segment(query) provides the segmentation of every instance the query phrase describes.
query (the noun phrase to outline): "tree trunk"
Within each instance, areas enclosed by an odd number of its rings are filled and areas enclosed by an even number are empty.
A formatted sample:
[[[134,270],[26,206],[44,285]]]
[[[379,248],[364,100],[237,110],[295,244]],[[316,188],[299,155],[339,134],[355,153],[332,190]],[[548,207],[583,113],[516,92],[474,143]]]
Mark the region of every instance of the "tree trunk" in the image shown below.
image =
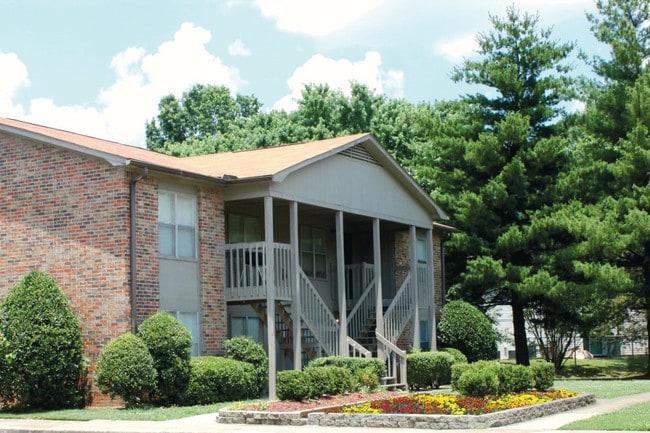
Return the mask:
[[[524,306],[518,294],[513,292],[512,295],[512,304],[511,302],[513,317],[513,326],[516,357],[516,363],[520,365],[529,365],[529,361],[528,342],[526,332],[524,313]]]

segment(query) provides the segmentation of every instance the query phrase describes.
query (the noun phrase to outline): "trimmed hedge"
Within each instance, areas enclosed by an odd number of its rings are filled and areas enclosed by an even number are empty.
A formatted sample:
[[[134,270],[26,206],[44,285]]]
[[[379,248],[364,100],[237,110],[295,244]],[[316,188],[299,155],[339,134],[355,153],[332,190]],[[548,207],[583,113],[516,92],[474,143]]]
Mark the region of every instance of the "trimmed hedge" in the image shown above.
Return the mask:
[[[534,388],[540,390],[546,390],[553,386],[554,374],[553,364],[544,362],[535,362],[529,367],[511,364],[503,364],[496,361],[481,361],[471,364],[456,364],[452,366],[452,376],[451,381],[452,389],[464,395],[481,397],[486,395],[499,394],[506,394],[528,390]]]
[[[0,377],[0,405],[13,410],[42,409],[46,410],[83,407],[87,389],[85,380],[87,362],[83,355],[81,326],[78,317],[72,310],[64,294],[53,278],[40,271],[31,271],[21,281],[9,290],[6,296],[0,303],[0,353],[2,357]]]
[[[468,363],[468,360],[466,356],[459,350],[455,348],[447,347],[448,348],[444,348],[440,349],[441,352],[445,352],[450,354],[454,357],[455,361],[455,363]]]
[[[444,352],[416,352],[407,355],[407,375],[408,385],[410,389],[437,389],[442,385],[450,384],[451,378],[451,369],[456,360],[452,354]]]
[[[255,384],[255,389],[250,390],[254,397],[259,397],[263,394],[268,382],[268,356],[263,346],[246,336],[232,338],[225,341],[224,345],[226,350],[226,356],[232,359],[252,364],[255,370],[256,379]]]
[[[252,364],[234,359],[218,357],[203,356],[191,358],[191,374],[188,387],[183,397],[185,404],[190,405],[204,405],[227,401],[237,401],[257,397],[258,389],[256,384],[257,378],[257,372]]]
[[[165,311],[161,311],[145,320],[138,328],[138,336],[143,340],[154,360],[154,366],[157,372],[157,403],[165,406],[182,404],[181,398],[189,383],[191,366],[190,365],[192,339],[189,331],[175,318]]]
[[[308,363],[308,367],[313,367],[334,366],[343,367],[349,370],[353,375],[359,370],[368,368],[372,368],[379,379],[386,376],[386,364],[382,361],[376,358],[359,358],[336,356],[331,356],[329,357],[325,357],[313,359]]]
[[[354,385],[350,371],[347,368],[331,365],[319,367],[306,367],[304,370],[309,383],[310,391],[309,398],[319,398],[324,395],[340,395],[353,390]]]
[[[310,393],[310,386],[309,381],[304,371],[296,370],[287,370],[278,372],[277,377],[277,384],[276,388],[277,396],[280,400],[288,400],[301,401],[309,397]]]
[[[126,407],[133,407],[140,404],[149,403],[156,390],[157,373],[154,364],[154,360],[143,340],[129,332],[118,337],[103,348],[99,356],[96,368],[96,381],[101,392],[108,394],[113,398],[120,397],[125,401]]]

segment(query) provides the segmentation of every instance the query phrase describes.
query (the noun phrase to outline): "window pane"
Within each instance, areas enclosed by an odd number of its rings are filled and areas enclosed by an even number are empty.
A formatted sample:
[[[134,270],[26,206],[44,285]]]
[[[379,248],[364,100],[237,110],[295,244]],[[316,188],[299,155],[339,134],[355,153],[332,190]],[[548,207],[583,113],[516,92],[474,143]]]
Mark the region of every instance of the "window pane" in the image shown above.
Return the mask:
[[[184,258],[194,258],[196,250],[195,243],[195,231],[193,227],[182,227],[178,226],[178,256]]]
[[[261,222],[259,218],[251,217],[245,217],[245,242],[258,242],[262,240]]]
[[[252,317],[248,317],[246,325],[246,335],[258,343],[261,342],[260,337],[260,322],[259,318]]]
[[[246,326],[245,319],[244,317],[232,317],[231,320],[231,338],[237,337],[246,335],[245,334],[245,330]]]
[[[228,243],[237,243],[244,242],[243,223],[242,217],[236,214],[228,214]]]
[[[158,206],[159,222],[169,224],[174,224],[174,196],[172,193],[164,192],[159,192],[158,201]]]
[[[426,243],[424,239],[417,239],[416,246],[416,251],[417,261],[420,263],[426,263],[427,259],[426,248]]]
[[[192,339],[192,356],[198,356],[199,329],[198,328],[198,313],[194,312],[178,312],[178,319],[189,331],[191,335]]]
[[[325,253],[326,249],[325,250],[325,245],[324,232],[319,230],[314,230],[313,232],[314,252],[319,253]]]
[[[302,261],[301,265],[303,270],[307,276],[312,276],[313,278],[314,274],[313,255],[311,253],[307,253],[303,252],[301,255],[301,261]]]
[[[301,230],[301,250],[303,251],[307,251],[312,252],[313,250],[313,243],[311,230],[306,229],[302,229],[304,230]]]
[[[159,256],[175,256],[174,231],[174,226],[166,224],[159,224]]]
[[[324,279],[327,277],[326,270],[326,255],[317,254],[313,257],[315,257],[315,277]]]
[[[176,223],[182,225],[194,227],[196,223],[195,201],[193,197],[179,194],[177,196]]]

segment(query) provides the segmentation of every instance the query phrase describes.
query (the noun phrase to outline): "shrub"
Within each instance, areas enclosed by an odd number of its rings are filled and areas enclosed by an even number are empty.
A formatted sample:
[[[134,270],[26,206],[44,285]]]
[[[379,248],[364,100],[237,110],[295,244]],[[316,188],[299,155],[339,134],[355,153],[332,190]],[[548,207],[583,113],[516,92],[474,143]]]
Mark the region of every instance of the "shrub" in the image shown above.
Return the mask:
[[[366,367],[358,369],[353,373],[353,391],[362,390],[365,392],[370,392],[378,389],[380,385],[380,378],[377,376],[376,369],[371,366]]]
[[[3,365],[0,382],[0,397],[3,406],[16,410],[33,409],[43,409],[47,410],[79,407],[83,405],[86,390],[84,381],[86,364],[82,349],[82,334],[78,317],[71,309],[65,296],[54,280],[42,272],[32,271],[10,290],[0,305],[0,335],[4,335],[0,350],[4,352]]]
[[[353,390],[354,386],[351,375],[349,370],[343,367],[330,365],[319,367],[306,367],[304,371],[308,379],[310,386],[309,398],[318,398],[324,395],[339,395]]]
[[[463,373],[471,368],[471,364],[463,363],[453,364],[451,370],[451,386],[452,390],[458,391],[459,387],[458,385],[458,381],[460,377]]]
[[[307,367],[337,366],[346,368],[353,374],[361,369],[372,368],[379,379],[386,375],[386,363],[376,358],[359,358],[336,356],[331,356],[329,357],[316,358],[310,361]]]
[[[470,368],[461,374],[457,382],[457,391],[465,396],[480,397],[497,394],[499,387],[499,381],[495,370],[491,369],[475,368]]]
[[[295,370],[278,371],[277,378],[277,382],[276,386],[277,396],[280,400],[290,400],[301,401],[309,397],[310,393],[310,385],[308,376],[303,371]]]
[[[157,372],[157,402],[163,405],[181,404],[180,398],[187,388],[189,381],[191,368],[190,364],[192,339],[189,331],[175,318],[166,311],[162,311],[146,319],[138,328],[138,336],[143,340],[154,360],[154,366]]]
[[[407,375],[408,385],[410,389],[425,389],[438,388],[444,384],[449,384],[451,380],[451,368],[455,361],[453,355],[443,352],[417,352],[407,355]]]
[[[444,348],[439,351],[445,352],[450,354],[454,357],[455,361],[454,363],[468,363],[468,360],[466,356],[459,350],[455,348],[447,347],[449,348]]]
[[[497,336],[488,317],[475,307],[463,301],[451,301],[445,305],[441,311],[441,317],[438,326],[438,337],[441,345],[456,348],[466,355],[468,362],[474,362],[480,360],[490,360],[496,358],[497,350]]]
[[[203,405],[226,401],[237,401],[256,397],[258,391],[256,385],[256,371],[252,364],[228,358],[203,356],[201,357],[192,357],[191,362],[192,367],[189,384],[184,396],[185,403],[189,405]]]
[[[233,338],[226,341],[225,345],[227,357],[235,360],[249,363],[253,365],[255,370],[256,376],[255,390],[253,397],[260,397],[266,387],[268,380],[268,355],[262,346],[247,336]]]
[[[543,361],[532,362],[529,368],[531,369],[535,389],[542,391],[550,389],[553,385],[555,377],[555,369],[553,364],[549,362]]]
[[[532,389],[534,384],[533,379],[533,374],[530,368],[522,365],[506,364],[498,364],[497,374],[499,381],[499,394],[506,394],[515,392],[519,392]]]
[[[131,407],[150,402],[152,396],[156,390],[156,379],[157,374],[154,364],[154,360],[143,340],[131,333],[127,332],[114,340],[103,348],[99,356],[96,368],[96,381],[101,392],[109,394],[111,398],[120,397],[124,400],[126,407]]]

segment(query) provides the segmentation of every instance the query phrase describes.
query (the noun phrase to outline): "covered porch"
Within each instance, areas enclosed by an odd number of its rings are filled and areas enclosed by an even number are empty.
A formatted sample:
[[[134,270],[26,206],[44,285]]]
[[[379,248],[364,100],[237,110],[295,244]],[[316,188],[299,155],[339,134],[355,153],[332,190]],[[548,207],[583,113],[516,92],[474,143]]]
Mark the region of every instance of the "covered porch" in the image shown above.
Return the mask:
[[[267,196],[262,199],[239,200],[226,203],[227,241],[225,247],[225,289],[231,325],[230,336],[242,333],[256,335],[250,330],[235,329],[233,318],[251,314],[259,318],[260,338],[267,348],[269,356],[269,391],[275,390],[275,371],[288,368],[300,369],[309,359],[320,356],[354,356],[377,357],[387,362],[388,374],[384,381],[386,385],[401,386],[406,385],[406,351],[411,347],[419,348],[422,341],[431,349],[435,349],[434,269],[432,228],[424,228],[395,221]]]

